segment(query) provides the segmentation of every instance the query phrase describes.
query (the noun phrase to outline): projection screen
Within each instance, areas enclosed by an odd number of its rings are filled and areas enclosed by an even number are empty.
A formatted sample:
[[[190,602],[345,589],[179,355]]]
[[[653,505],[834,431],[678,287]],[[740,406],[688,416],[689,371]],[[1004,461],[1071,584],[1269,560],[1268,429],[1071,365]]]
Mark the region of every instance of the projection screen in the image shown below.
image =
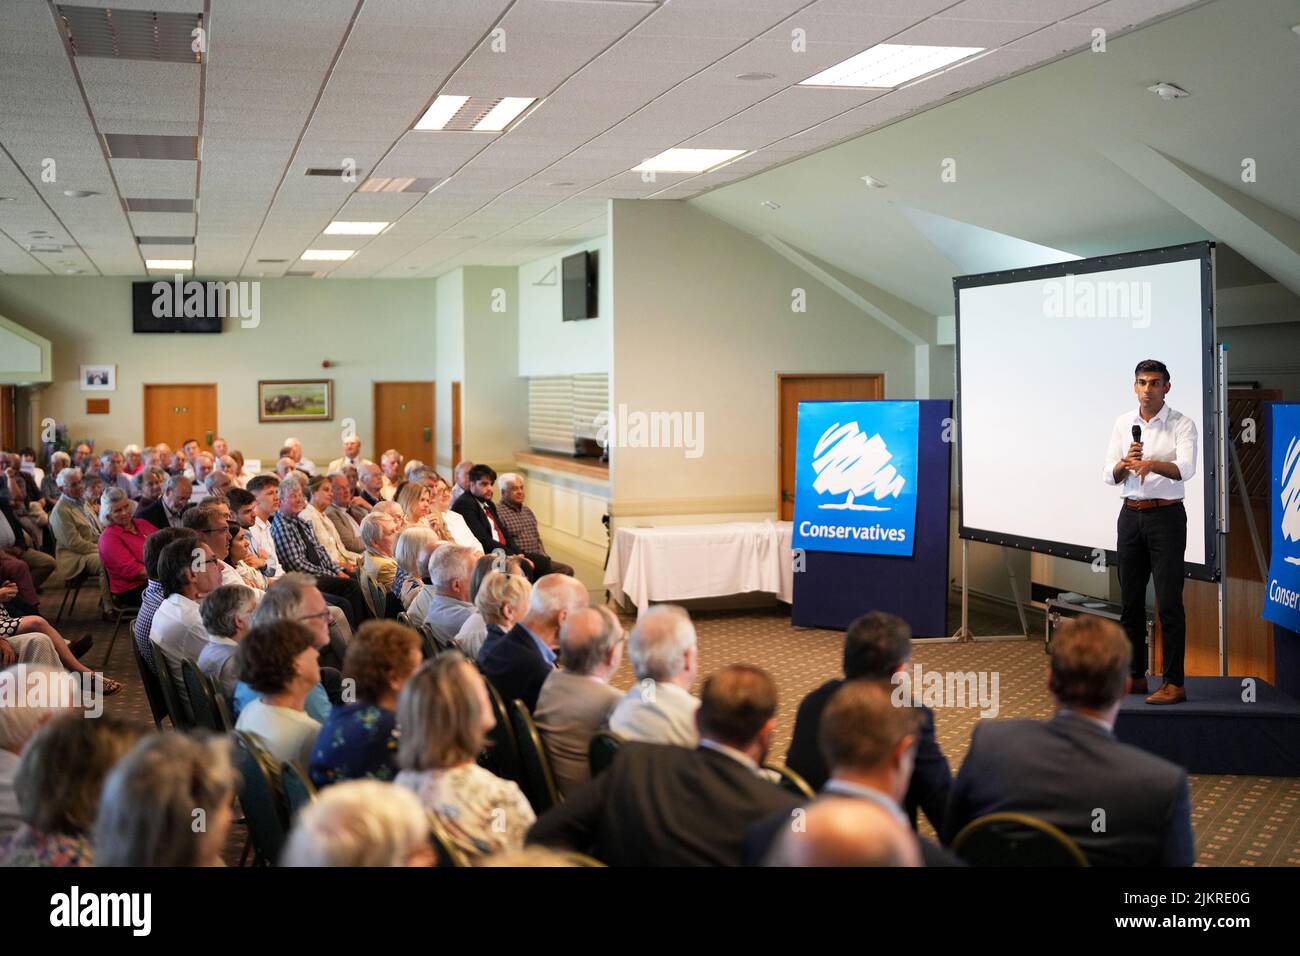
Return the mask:
[[[1121,489],[1102,480],[1108,440],[1119,415],[1138,410],[1133,385],[1135,364],[1151,357],[1167,364],[1172,386],[1165,403],[1193,420],[1197,430],[1196,473],[1184,484],[1188,522],[1184,572],[1193,577],[1215,581],[1216,499],[1214,393],[1213,243],[1200,243],[953,279],[956,300],[958,457],[960,495],[959,536],[1091,562],[1105,552],[1108,564],[1114,564]]]

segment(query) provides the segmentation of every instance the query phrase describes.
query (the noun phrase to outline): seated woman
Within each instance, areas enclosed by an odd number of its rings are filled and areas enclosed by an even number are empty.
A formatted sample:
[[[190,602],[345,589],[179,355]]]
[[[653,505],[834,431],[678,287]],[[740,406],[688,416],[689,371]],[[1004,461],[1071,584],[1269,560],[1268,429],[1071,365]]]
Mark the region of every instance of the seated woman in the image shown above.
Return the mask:
[[[17,586],[12,584],[0,585],[0,668],[9,666],[17,661],[55,665],[55,660],[45,660],[45,647],[52,647],[59,664],[69,671],[89,675],[96,673],[78,660],[77,653],[85,654],[93,643],[93,638],[88,634],[71,646],[47,619],[37,615],[13,617],[1,606],[17,594]],[[102,674],[103,694],[108,697],[121,691],[123,684]],[[21,639],[41,634],[49,641],[29,642]]]
[[[235,775],[227,738],[175,733],[150,734],[123,757],[107,776],[93,833],[96,866],[136,867],[151,866],[222,866],[221,854],[232,820],[231,806],[235,792]],[[194,825],[201,818],[203,826]]]
[[[304,625],[291,621],[282,620],[252,628],[241,641],[238,653],[241,679],[261,696],[242,706],[235,729],[257,735],[277,761],[292,761],[304,768],[309,765],[313,747],[321,725],[304,711],[307,696],[321,680],[315,637]]]
[[[300,517],[309,521],[319,543],[336,565],[342,568],[346,574],[354,574],[361,556],[348,550],[344,545],[337,529],[331,520],[325,517],[325,513],[332,505],[331,480],[325,476],[317,475],[308,480],[307,485],[309,500],[308,506],[300,513]]]
[[[399,773],[395,782],[416,792],[424,807],[438,816],[451,840],[472,858],[521,848],[526,834],[536,815],[516,783],[501,779],[475,762],[496,722],[484,682],[476,667],[457,651],[447,651],[422,665],[406,684],[398,700],[398,723],[402,730],[398,754]]]
[[[434,508],[443,521],[447,534],[443,540],[449,539],[460,545],[481,552],[483,547],[468,526],[463,516],[451,509],[451,486],[440,476],[435,476],[436,488],[434,495]]]
[[[429,820],[418,798],[407,789],[374,780],[354,780],[330,787],[300,811],[279,865],[289,867],[427,867],[435,865],[436,858],[429,840]]]
[[[261,570],[251,564],[249,560],[253,556],[247,535],[242,531],[231,536],[228,561],[234,568],[245,585],[258,592],[264,592],[268,585],[268,580]]]
[[[403,529],[397,539],[394,549],[394,557],[397,563],[397,570],[389,592],[398,596],[402,603],[403,610],[407,610],[424,584],[429,557],[441,542],[436,533],[431,529],[419,526]]]
[[[23,823],[0,848],[0,867],[71,867],[92,865],[93,852],[89,837],[97,813],[104,781],[114,765],[131,749],[141,735],[138,728],[119,718],[107,715],[91,720],[76,711],[57,716],[37,730],[25,746],[16,773],[14,788]]]
[[[110,591],[116,604],[125,607],[139,607],[148,578],[143,559],[145,541],[158,530],[153,524],[141,518],[133,518],[135,504],[121,488],[113,487],[106,490],[101,498],[100,519],[104,527],[98,543],[100,558],[108,576]]]
[[[382,591],[386,592],[390,589],[397,570],[397,563],[393,551],[399,529],[395,521],[389,516],[380,512],[373,512],[360,523],[361,539],[366,550],[363,562],[363,573],[368,575],[378,583]],[[381,616],[384,612],[384,608],[374,608],[375,613]]]
[[[343,679],[353,681],[356,701],[334,708],[317,737],[308,770],[314,784],[319,788],[341,781],[368,777],[390,782],[397,774],[396,760],[398,740],[395,712],[399,693],[411,675],[422,663],[420,639],[415,631],[391,621],[371,621],[362,625],[349,645],[343,664]]]
[[[477,610],[467,618],[454,639],[461,651],[473,660],[477,659],[478,654],[490,633],[505,634],[526,614],[532,590],[517,560],[510,559],[505,562],[506,573],[494,570],[496,556],[484,556],[478,560],[471,577],[471,598]]]
[[[418,482],[411,482],[403,486],[394,501],[402,510],[406,527],[420,526],[427,527],[433,527],[429,516],[432,509],[432,496],[428,489]]]
[[[121,472],[130,478],[134,478],[142,471],[145,466],[140,446],[136,444],[127,444],[123,450],[124,462]]]

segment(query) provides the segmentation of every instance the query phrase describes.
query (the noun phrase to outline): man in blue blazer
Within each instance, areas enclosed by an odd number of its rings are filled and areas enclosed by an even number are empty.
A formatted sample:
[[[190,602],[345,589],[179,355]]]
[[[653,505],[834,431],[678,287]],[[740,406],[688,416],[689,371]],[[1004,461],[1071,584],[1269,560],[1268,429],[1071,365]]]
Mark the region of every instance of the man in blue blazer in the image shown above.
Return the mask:
[[[892,675],[908,665],[911,652],[911,629],[900,617],[882,612],[871,612],[853,621],[845,633],[843,656],[844,679],[832,679],[808,694],[798,707],[786,765],[803,777],[814,790],[822,790],[831,773],[819,746],[819,731],[822,713],[830,700],[847,680],[869,680],[889,685]],[[916,826],[918,809],[923,809],[936,831],[942,826],[952,777],[949,765],[936,740],[933,711],[929,708],[915,707],[918,724],[914,768],[903,804],[912,826]]]
[[[527,613],[509,632],[490,631],[480,650],[477,662],[485,678],[497,689],[507,706],[514,699],[521,699],[531,712],[535,709],[539,692],[546,679],[555,668],[560,631],[569,614],[588,606],[589,596],[585,587],[575,579],[565,575],[553,574],[539,579],[533,588]]]
[[[1052,640],[1049,688],[1057,702],[1057,714],[1050,720],[981,721],[973,732],[970,748],[952,789],[941,840],[948,845],[969,822],[993,812],[1016,812],[1031,815],[1058,827],[1075,841],[1093,865],[1190,866],[1194,861],[1188,778],[1184,768],[1116,739],[1112,730],[1126,687],[1132,646],[1115,623],[1094,617],[1081,617],[1062,626]]]

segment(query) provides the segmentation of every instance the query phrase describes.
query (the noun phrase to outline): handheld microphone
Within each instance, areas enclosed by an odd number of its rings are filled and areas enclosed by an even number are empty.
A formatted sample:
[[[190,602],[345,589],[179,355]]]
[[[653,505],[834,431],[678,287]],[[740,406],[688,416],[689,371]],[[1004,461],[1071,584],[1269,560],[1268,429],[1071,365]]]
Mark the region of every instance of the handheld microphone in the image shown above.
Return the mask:
[[[1133,441],[1139,443],[1141,442],[1141,427],[1134,423],[1131,430]],[[1140,484],[1144,484],[1144,475],[1140,480]]]

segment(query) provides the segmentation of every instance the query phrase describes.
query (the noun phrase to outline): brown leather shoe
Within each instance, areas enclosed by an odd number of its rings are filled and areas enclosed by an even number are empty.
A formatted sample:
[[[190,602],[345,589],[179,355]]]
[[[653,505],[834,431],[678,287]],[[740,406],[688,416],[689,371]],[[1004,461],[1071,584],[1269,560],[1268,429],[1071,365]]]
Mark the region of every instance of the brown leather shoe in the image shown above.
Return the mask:
[[[1185,702],[1187,698],[1184,688],[1180,686],[1166,683],[1162,685],[1158,691],[1146,698],[1146,703],[1159,705],[1174,704]]]
[[[1127,681],[1126,690],[1126,694],[1134,694],[1139,693],[1145,696],[1150,694],[1147,677],[1136,677],[1130,676]]]

